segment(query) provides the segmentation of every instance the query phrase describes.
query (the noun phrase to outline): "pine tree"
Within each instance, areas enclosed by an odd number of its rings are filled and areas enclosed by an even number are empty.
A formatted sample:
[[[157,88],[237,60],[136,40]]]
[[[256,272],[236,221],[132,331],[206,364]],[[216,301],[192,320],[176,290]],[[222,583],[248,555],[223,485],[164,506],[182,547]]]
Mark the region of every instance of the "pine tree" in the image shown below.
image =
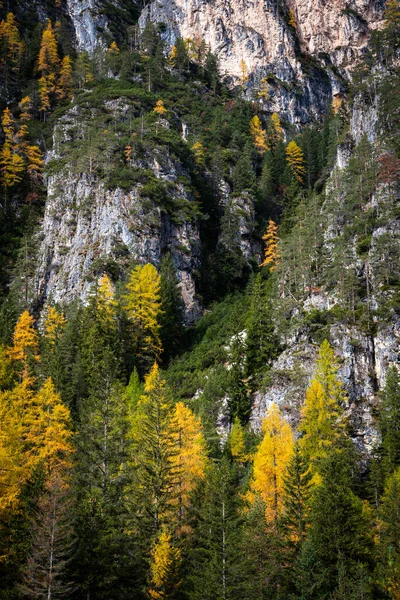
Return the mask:
[[[369,563],[372,547],[370,508],[355,495],[351,475],[355,468],[354,451],[350,446],[334,450],[324,458],[320,466],[322,481],[314,490],[309,519],[310,527],[307,540],[303,545],[302,559],[304,566],[307,556],[313,556],[313,566],[298,579],[300,590],[303,582],[307,587],[302,591],[312,598],[322,598],[338,592],[339,587],[345,580],[350,583],[360,579],[361,574],[368,575]]]
[[[381,393],[381,398],[382,402],[379,411],[378,423],[382,438],[381,447],[381,453],[383,458],[384,470],[389,475],[394,469],[400,465],[400,377],[396,367],[392,366],[388,371],[385,386]]]
[[[177,272],[170,252],[162,260],[160,266],[160,296],[162,311],[159,318],[161,345],[163,349],[163,357],[166,362],[174,355],[180,346],[182,333],[183,304],[180,290],[178,286]]]
[[[241,554],[241,527],[242,521],[240,500],[237,493],[238,479],[236,468],[230,464],[224,456],[221,461],[212,468],[209,473],[198,510],[199,517],[194,537],[194,543],[189,555],[188,568],[188,574],[186,580],[187,596],[195,600],[238,600],[244,597],[243,580],[244,576],[243,563],[243,558]]]
[[[270,219],[267,229],[262,239],[265,241],[264,259],[261,265],[268,267],[271,272],[275,270],[278,259],[278,243],[279,239],[278,234],[278,228],[274,221]]]
[[[255,374],[267,369],[275,355],[278,349],[278,341],[274,333],[274,328],[271,319],[271,307],[269,291],[266,283],[263,279],[260,273],[255,278],[251,293],[250,307],[246,321],[246,371],[247,375]]]
[[[161,352],[160,329],[161,304],[160,299],[160,277],[155,267],[149,263],[142,266],[138,266],[133,269],[129,276],[126,286],[126,292],[124,296],[124,304],[127,315],[132,325],[132,333],[134,340],[135,353],[142,365],[151,358],[153,360],[160,357]]]
[[[299,183],[303,183],[304,173],[305,175],[305,169],[303,153],[301,149],[293,139],[286,147],[286,158],[287,162],[291,169],[295,177]]]
[[[379,513],[377,554],[378,564],[377,568],[380,585],[387,594],[389,598],[398,599],[400,596],[400,489],[400,468],[396,468],[387,481]]]
[[[256,177],[253,164],[251,147],[246,146],[243,152],[235,165],[233,173],[234,187],[235,192],[239,193],[246,190],[252,190],[256,182]]]
[[[292,430],[288,422],[284,420],[277,406],[273,403],[269,409],[263,423],[263,430],[264,436],[254,457],[252,478],[250,482],[250,488],[246,497],[251,506],[259,497],[265,504],[265,515],[267,523],[276,524],[282,510],[284,483],[284,473],[293,453],[294,439]]]

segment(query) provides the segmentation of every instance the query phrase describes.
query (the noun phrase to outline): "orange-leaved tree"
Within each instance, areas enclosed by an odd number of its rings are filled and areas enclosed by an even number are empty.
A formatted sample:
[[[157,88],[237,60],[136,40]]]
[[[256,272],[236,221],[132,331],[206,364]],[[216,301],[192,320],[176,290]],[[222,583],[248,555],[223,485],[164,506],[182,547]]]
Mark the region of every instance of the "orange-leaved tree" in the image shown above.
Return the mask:
[[[278,228],[275,222],[270,218],[267,229],[262,239],[265,241],[264,259],[260,266],[268,267],[271,272],[275,269],[278,263],[279,254],[278,249],[278,244],[279,240],[278,233]]]
[[[299,145],[293,140],[286,146],[286,159],[295,177],[299,183],[303,183],[303,180],[305,172],[305,164],[303,152]]]
[[[262,127],[259,117],[256,115],[250,120],[250,133],[253,139],[253,142],[259,154],[262,155],[268,150],[267,136],[266,132]]]

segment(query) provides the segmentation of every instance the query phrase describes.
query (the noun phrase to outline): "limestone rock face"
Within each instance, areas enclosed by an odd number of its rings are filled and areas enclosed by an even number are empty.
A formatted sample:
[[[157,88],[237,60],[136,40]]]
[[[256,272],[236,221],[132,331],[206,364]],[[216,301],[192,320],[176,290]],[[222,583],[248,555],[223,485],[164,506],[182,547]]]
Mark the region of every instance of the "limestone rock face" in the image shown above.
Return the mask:
[[[76,45],[79,51],[86,51],[91,55],[97,47],[102,45],[102,39],[99,32],[101,28],[105,28],[107,24],[106,18],[100,13],[100,3],[96,0],[67,0],[67,6],[68,14],[72,22],[75,31]]]
[[[195,292],[194,271],[199,265],[199,234],[197,222],[188,219],[179,223],[175,221],[149,198],[144,197],[140,182],[127,190],[118,187],[111,189],[90,170],[78,171],[69,164],[48,177],[48,193],[44,218],[40,233],[39,267],[37,272],[35,293],[39,306],[50,300],[54,302],[68,302],[79,297],[84,300],[91,284],[104,271],[116,277],[122,277],[135,263],[143,264],[149,262],[157,266],[167,251],[171,252],[175,266],[185,308],[185,319],[188,324],[199,318],[199,306]],[[191,196],[177,180],[185,171],[180,163],[175,161],[164,151],[157,149],[139,159],[134,155],[129,166],[152,171],[157,179],[169,181],[172,185],[170,193],[171,200],[193,202]],[[73,127],[79,127],[79,111],[72,109],[59,122],[55,131],[54,149],[52,158],[61,161],[63,157],[63,148]]]
[[[269,99],[265,101],[267,110],[278,112],[291,123],[301,122],[319,116],[334,95],[342,93],[344,81],[368,42],[370,30],[381,24],[383,2],[368,0],[336,0],[327,3],[323,0],[292,0],[286,5],[275,0],[239,0],[228,3],[222,0],[155,0],[144,10],[140,19],[140,26],[144,27],[147,19],[163,24],[165,30],[163,36],[168,45],[172,46],[177,37],[205,42],[218,57],[221,71],[238,83],[246,74],[248,90],[257,89],[262,77],[267,77],[269,84]]]

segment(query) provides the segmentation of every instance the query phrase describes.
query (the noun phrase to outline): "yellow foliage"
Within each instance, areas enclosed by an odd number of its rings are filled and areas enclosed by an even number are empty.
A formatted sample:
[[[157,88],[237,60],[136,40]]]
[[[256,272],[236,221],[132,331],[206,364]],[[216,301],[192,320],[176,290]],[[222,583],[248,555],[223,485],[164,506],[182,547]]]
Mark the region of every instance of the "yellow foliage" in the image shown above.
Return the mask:
[[[9,108],[7,107],[3,112],[1,122],[2,127],[4,132],[5,138],[7,141],[12,142],[13,140],[15,129],[15,120]]]
[[[206,150],[203,145],[200,141],[196,141],[193,145],[191,149],[194,155],[196,164],[200,167],[204,167],[205,163],[206,154]]]
[[[264,260],[261,264],[262,267],[268,267],[271,272],[275,269],[278,262],[278,243],[279,239],[278,234],[278,228],[274,221],[270,218],[266,232],[262,238],[265,242]]]
[[[261,122],[258,116],[256,115],[250,120],[250,133],[253,139],[254,144],[259,154],[262,155],[268,150],[267,137],[266,130],[262,129]]]
[[[63,314],[58,313],[55,308],[49,307],[44,325],[45,333],[45,337],[49,342],[51,346],[54,346],[55,342],[59,339],[64,329],[67,322]]]
[[[174,412],[171,423],[173,433],[171,441],[176,448],[176,453],[172,455],[171,461],[175,471],[178,473],[179,499],[179,513],[181,518],[183,510],[188,507],[191,493],[195,488],[199,481],[205,477],[205,472],[208,460],[207,455],[206,444],[203,433],[201,420],[182,402],[178,402],[175,406]]]
[[[288,24],[296,30],[297,24],[295,16],[294,11],[290,9],[289,11],[289,15]]]
[[[151,553],[151,563],[150,567],[151,577],[151,586],[149,590],[150,599],[159,600],[168,600],[181,584],[179,577],[179,569],[181,562],[181,550],[173,545],[171,535],[164,528],[160,533]]]
[[[319,352],[315,377],[311,382],[306,392],[305,404],[302,409],[299,430],[303,435],[299,441],[299,445],[307,459],[311,462],[312,470],[316,473],[318,461],[325,456],[329,448],[342,434],[345,426],[341,405],[346,399],[342,382],[338,378],[337,373],[339,366],[333,351],[326,339],[322,344]]]
[[[155,113],[159,115],[160,118],[168,112],[164,105],[163,100],[159,99],[156,103],[156,105],[154,109],[153,109]]]
[[[30,176],[36,178],[40,178],[43,171],[44,165],[43,155],[41,151],[38,146],[34,145],[30,145],[26,147],[27,167],[27,171]]]
[[[283,129],[281,125],[280,119],[277,113],[273,112],[270,119],[271,125],[271,135],[274,145],[276,145],[279,141],[283,139]]]
[[[236,459],[241,462],[246,462],[247,458],[245,451],[245,438],[243,428],[238,417],[236,417],[233,424],[232,429],[229,436],[229,444],[230,450],[232,457]]]
[[[16,19],[12,12],[8,12],[5,20],[0,21],[0,45],[3,50],[0,64],[2,68],[9,66],[15,73],[19,70],[24,50],[24,45],[20,38]]]
[[[339,110],[342,105],[343,101],[342,97],[338,95],[336,95],[333,97],[332,104],[332,109],[335,115],[336,114],[337,114]]]
[[[19,106],[21,113],[19,118],[21,122],[28,122],[31,118],[32,101],[30,96],[24,96],[19,103]]]
[[[270,407],[263,423],[263,430],[264,436],[254,457],[252,478],[250,482],[250,488],[246,495],[247,499],[252,506],[260,497],[266,507],[265,514],[267,523],[275,523],[282,508],[282,496],[284,488],[284,476],[285,470],[292,456],[294,448],[294,437],[290,424],[283,418],[277,405],[273,403]]]
[[[286,148],[286,159],[291,169],[297,180],[302,184],[305,171],[303,151],[293,139]]]
[[[242,59],[239,66],[240,70],[240,85],[244,85],[249,79],[249,72],[248,67],[245,61]]]
[[[46,29],[43,31],[38,59],[38,70],[45,76],[55,72],[58,69],[59,63],[57,44],[56,38],[50,20],[48,20]]]
[[[260,86],[258,91],[257,94],[258,98],[261,98],[265,100],[268,100],[270,96],[269,91],[269,84],[268,79],[267,77],[263,77],[260,82]]]
[[[124,297],[125,309],[129,319],[134,326],[133,330],[137,345],[137,352],[147,351],[157,357],[161,354],[160,327],[159,318],[161,314],[160,287],[160,277],[155,267],[149,263],[142,266],[138,266],[133,269],[129,276]]]
[[[0,165],[1,183],[6,188],[12,187],[22,180],[22,174],[24,170],[24,160],[19,154],[13,151],[10,142],[6,141],[0,151]]]
[[[72,76],[72,61],[68,55],[62,59],[58,81],[57,90],[57,97],[61,100],[71,100],[72,96],[73,85]]]
[[[118,46],[115,41],[113,41],[110,46],[107,53],[117,55],[120,53],[120,50]]]
[[[39,360],[38,349],[38,335],[34,327],[34,320],[28,311],[24,311],[19,318],[16,324],[13,337],[13,345],[9,350],[9,355],[12,359],[21,363],[23,376],[26,377],[28,374],[28,364],[30,359]]]
[[[110,278],[107,274],[103,274],[100,278],[98,284],[96,301],[98,314],[100,318],[105,322],[111,323],[115,320],[117,303],[115,299],[114,288]]]
[[[169,55],[169,61],[172,66],[175,66],[175,62],[177,55],[177,49],[175,45],[173,45],[171,49],[171,51]]]

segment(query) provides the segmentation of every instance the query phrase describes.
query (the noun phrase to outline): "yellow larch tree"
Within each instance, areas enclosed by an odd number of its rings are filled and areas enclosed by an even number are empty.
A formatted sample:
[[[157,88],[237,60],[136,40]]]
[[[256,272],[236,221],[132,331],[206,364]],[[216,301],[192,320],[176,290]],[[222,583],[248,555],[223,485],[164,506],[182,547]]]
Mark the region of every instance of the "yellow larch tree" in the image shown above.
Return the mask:
[[[244,86],[249,80],[249,70],[247,65],[243,58],[240,62],[239,66],[240,72],[240,78],[239,76],[240,85]]]
[[[259,88],[257,93],[257,97],[264,100],[268,100],[270,96],[269,89],[269,84],[268,79],[267,77],[263,77],[260,82]]]
[[[32,403],[34,394],[29,380],[25,379],[10,391],[0,392],[0,520],[4,523],[18,506],[20,492],[30,473],[28,465],[29,461],[24,440],[27,422],[26,415]]]
[[[11,69],[11,71],[18,72],[24,52],[24,45],[21,39],[18,29],[18,25],[15,17],[12,12],[8,12],[6,19],[0,22],[0,45],[2,50],[0,56],[0,66],[4,69]]]
[[[160,100],[157,100],[156,105],[153,110],[159,117],[162,117],[163,116],[168,112],[164,105],[164,103],[162,99],[158,99]]]
[[[242,426],[238,417],[235,417],[235,419],[228,439],[230,452],[233,458],[238,461],[243,463],[248,460],[245,450],[245,438],[243,426]]]
[[[286,159],[295,177],[299,183],[303,183],[303,179],[305,172],[304,156],[302,150],[293,139],[286,147]]]
[[[25,380],[29,375],[29,369],[32,363],[39,360],[38,345],[38,334],[34,327],[34,320],[28,311],[24,311],[19,318],[14,329],[13,342],[13,346],[9,349],[8,354],[13,360],[20,364],[20,374]]]
[[[31,178],[35,181],[41,181],[44,167],[44,163],[43,154],[40,149],[37,145],[27,145],[26,148],[27,168],[27,172]]]
[[[278,231],[278,227],[274,221],[270,219],[265,233],[262,238],[265,243],[264,255],[264,259],[260,266],[265,267],[269,267],[270,272],[274,271],[278,263],[278,259],[279,255],[278,250],[278,244],[279,240]]]
[[[343,384],[338,377],[339,364],[332,348],[326,339],[319,350],[315,375],[306,392],[305,402],[301,412],[301,421],[298,429],[302,434],[299,443],[302,452],[311,465],[312,470],[317,474],[318,468],[318,462],[325,457],[329,449],[343,434],[345,423],[343,412],[343,405],[347,400]]]
[[[115,299],[114,287],[110,278],[105,272],[99,279],[97,291],[96,302],[98,317],[105,323],[111,324],[115,322],[117,303]]]
[[[114,40],[109,47],[108,49],[108,53],[112,55],[116,55],[120,54],[120,50],[118,46]]]
[[[44,335],[45,339],[49,342],[50,346],[54,346],[58,339],[59,339],[63,332],[67,322],[65,316],[57,311],[54,307],[50,306],[48,310],[46,318],[44,324]]]
[[[57,86],[57,96],[59,100],[63,100],[67,101],[71,100],[72,96],[73,85],[72,72],[72,59],[67,55],[62,59],[61,63]]]
[[[293,10],[290,9],[289,12],[288,24],[295,29],[296,29],[297,25],[296,18]]]
[[[10,109],[6,107],[2,114],[1,124],[5,137],[6,141],[13,143],[14,141],[15,130],[16,124],[15,119]]]
[[[155,268],[152,264],[148,263],[142,266],[138,266],[133,269],[130,274],[126,286],[126,292],[123,297],[124,305],[128,318],[133,326],[133,332],[135,347],[135,352],[139,356],[144,353],[149,355],[153,358],[159,358],[162,351],[160,337],[160,324],[159,319],[162,312],[160,295],[161,285],[160,276]]]
[[[2,186],[7,189],[12,187],[21,181],[25,166],[23,158],[16,152],[12,148],[10,142],[6,141],[3,145],[0,151],[0,173]]]
[[[73,453],[71,421],[69,409],[63,404],[59,395],[56,391],[52,381],[49,377],[34,398],[29,417],[29,426],[26,431],[25,438],[26,447],[31,449],[28,466],[31,471],[39,464],[43,465],[47,478],[54,474],[64,472],[71,468],[71,458]]]
[[[250,120],[250,133],[253,139],[253,142],[259,154],[262,155],[268,150],[267,136],[266,132],[262,127],[259,117],[256,115]]]
[[[47,25],[42,35],[38,59],[38,70],[41,75],[38,82],[39,88],[39,94],[41,101],[40,109],[45,112],[49,111],[51,106],[51,95],[56,94],[56,79],[59,71],[60,61],[58,54],[57,43],[56,37],[50,20],[48,20]]]
[[[254,505],[259,498],[264,502],[266,520],[268,524],[275,525],[282,508],[282,499],[284,487],[284,476],[285,470],[292,456],[294,448],[294,436],[291,426],[283,417],[277,405],[272,403],[264,420],[262,429],[264,436],[254,457],[252,478],[250,482],[250,488],[246,495],[249,504]]]
[[[171,534],[163,527],[151,551],[151,561],[150,565],[151,583],[148,593],[150,598],[154,600],[172,600],[181,584],[179,573],[181,562],[181,553],[180,549],[174,546]]]
[[[178,518],[181,522],[184,514],[190,503],[190,496],[197,485],[205,476],[206,467],[208,462],[206,445],[201,420],[182,402],[178,402],[175,406],[171,422],[172,438],[171,442],[175,447],[176,451],[171,457],[171,462],[175,473],[177,473],[177,480],[178,492],[177,496],[178,508]]]
[[[281,140],[283,139],[283,130],[279,116],[275,111],[271,116],[270,120],[271,126],[271,131],[270,135],[271,137],[271,141],[274,146]]]
[[[205,163],[206,155],[206,150],[203,145],[200,141],[196,141],[191,148],[192,151],[195,159],[196,164],[199,168],[204,167]]]

